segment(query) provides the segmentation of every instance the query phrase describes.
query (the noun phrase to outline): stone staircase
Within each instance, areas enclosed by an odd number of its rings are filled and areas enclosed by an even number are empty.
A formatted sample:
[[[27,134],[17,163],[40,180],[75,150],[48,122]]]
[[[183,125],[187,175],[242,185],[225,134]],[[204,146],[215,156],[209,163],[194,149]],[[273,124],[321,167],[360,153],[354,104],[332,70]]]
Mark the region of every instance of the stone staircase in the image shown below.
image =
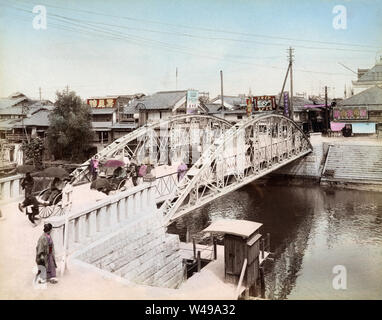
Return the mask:
[[[337,181],[361,183],[369,183],[382,184],[382,146],[364,145],[330,145],[324,169],[323,170],[321,181]]]

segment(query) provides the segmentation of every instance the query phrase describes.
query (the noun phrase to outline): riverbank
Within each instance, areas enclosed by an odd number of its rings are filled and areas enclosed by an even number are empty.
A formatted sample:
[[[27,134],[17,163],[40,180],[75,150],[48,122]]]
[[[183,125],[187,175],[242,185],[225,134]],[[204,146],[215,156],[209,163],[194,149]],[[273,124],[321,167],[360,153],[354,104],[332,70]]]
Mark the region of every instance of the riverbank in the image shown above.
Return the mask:
[[[311,134],[310,138],[313,148],[313,152],[305,157],[297,160],[290,164],[274,172],[269,176],[263,179],[263,183],[270,180],[277,185],[284,184],[297,186],[305,184],[318,183],[323,186],[330,187],[372,191],[382,192],[382,140],[375,137],[324,137],[320,134]]]

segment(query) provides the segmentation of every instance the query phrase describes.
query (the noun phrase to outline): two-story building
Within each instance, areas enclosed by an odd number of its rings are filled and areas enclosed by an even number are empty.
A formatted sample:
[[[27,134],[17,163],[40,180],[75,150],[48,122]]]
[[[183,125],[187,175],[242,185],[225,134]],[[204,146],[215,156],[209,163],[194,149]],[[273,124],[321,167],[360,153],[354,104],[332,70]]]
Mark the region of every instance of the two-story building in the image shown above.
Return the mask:
[[[92,121],[92,126],[95,133],[95,139],[94,143],[98,150],[109,144],[113,141],[137,128],[138,122],[131,113],[132,109],[128,106],[132,100],[140,98],[145,95],[140,93],[139,94],[129,95],[116,95],[93,97],[87,99],[86,102],[91,107]]]
[[[333,107],[332,121],[331,123],[332,131],[341,131],[346,126],[351,130],[353,134],[377,134],[378,138],[382,138],[382,86],[373,86],[351,97],[338,102],[337,106]]]
[[[138,122],[139,126],[158,121],[162,119],[168,119],[168,117],[179,114],[186,114],[187,90],[180,90],[178,91],[161,91],[135,100],[131,102],[130,107],[134,110],[134,114],[138,117]]]
[[[202,106],[206,111],[207,114],[215,116],[226,120],[234,124],[246,117],[246,98],[248,98],[244,95],[232,96],[224,96],[221,100],[221,94],[206,103],[202,102]],[[224,104],[222,105],[222,99]]]
[[[21,147],[22,141],[32,138],[36,136],[45,137],[45,133],[49,126],[49,121],[48,116],[51,110],[53,110],[54,106],[52,102],[48,100],[39,101],[31,99],[21,93],[17,93],[5,98],[0,98],[0,144],[1,142],[0,159],[2,164],[9,167],[17,164],[21,164],[23,157]]]

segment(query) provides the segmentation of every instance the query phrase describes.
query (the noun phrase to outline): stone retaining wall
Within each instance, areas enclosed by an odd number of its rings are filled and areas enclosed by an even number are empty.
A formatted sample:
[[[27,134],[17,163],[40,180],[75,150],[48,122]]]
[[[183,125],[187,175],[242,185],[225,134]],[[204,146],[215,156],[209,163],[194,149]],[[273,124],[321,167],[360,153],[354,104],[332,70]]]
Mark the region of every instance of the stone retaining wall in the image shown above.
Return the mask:
[[[274,172],[273,174],[278,175],[289,175],[297,177],[309,177],[319,179],[321,175],[324,163],[325,149],[327,150],[324,145],[321,138],[321,133],[315,133],[310,135],[310,140],[313,147],[313,152],[302,158],[298,159],[292,163],[285,166]]]
[[[176,288],[181,284],[183,277],[183,272],[182,261],[179,250],[180,241],[178,235],[173,235],[167,234],[160,218],[156,212],[142,217],[125,226],[120,230],[92,244],[77,254],[75,258],[92,265],[100,269],[114,274],[134,283],[171,288]]]

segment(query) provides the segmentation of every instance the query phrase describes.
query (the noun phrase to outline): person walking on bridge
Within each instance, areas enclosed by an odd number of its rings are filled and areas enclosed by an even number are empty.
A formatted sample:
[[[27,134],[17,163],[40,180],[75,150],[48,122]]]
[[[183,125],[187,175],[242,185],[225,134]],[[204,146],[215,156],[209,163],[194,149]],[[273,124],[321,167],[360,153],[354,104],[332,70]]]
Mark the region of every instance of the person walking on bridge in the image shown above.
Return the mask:
[[[41,265],[45,268],[46,274],[41,275],[43,282],[48,281],[51,283],[57,283],[56,274],[56,269],[57,267],[55,259],[55,253],[53,241],[51,237],[52,225],[49,223],[44,225],[43,233],[40,237],[37,244],[36,249],[36,264]]]
[[[21,212],[23,212],[23,209],[26,208],[26,215],[28,215],[28,218],[31,223],[35,226],[37,226],[36,221],[35,223],[36,218],[39,214],[39,205],[47,205],[50,203],[49,202],[42,200],[37,199],[34,195],[30,195],[21,203],[19,203],[18,207]]]
[[[92,177],[93,182],[96,178],[97,178],[99,169],[99,162],[98,157],[96,154],[90,161],[90,170]]]
[[[21,182],[21,186],[25,191],[25,199],[30,195],[32,194],[34,184],[34,180],[30,173],[28,172],[27,172],[25,177]]]

